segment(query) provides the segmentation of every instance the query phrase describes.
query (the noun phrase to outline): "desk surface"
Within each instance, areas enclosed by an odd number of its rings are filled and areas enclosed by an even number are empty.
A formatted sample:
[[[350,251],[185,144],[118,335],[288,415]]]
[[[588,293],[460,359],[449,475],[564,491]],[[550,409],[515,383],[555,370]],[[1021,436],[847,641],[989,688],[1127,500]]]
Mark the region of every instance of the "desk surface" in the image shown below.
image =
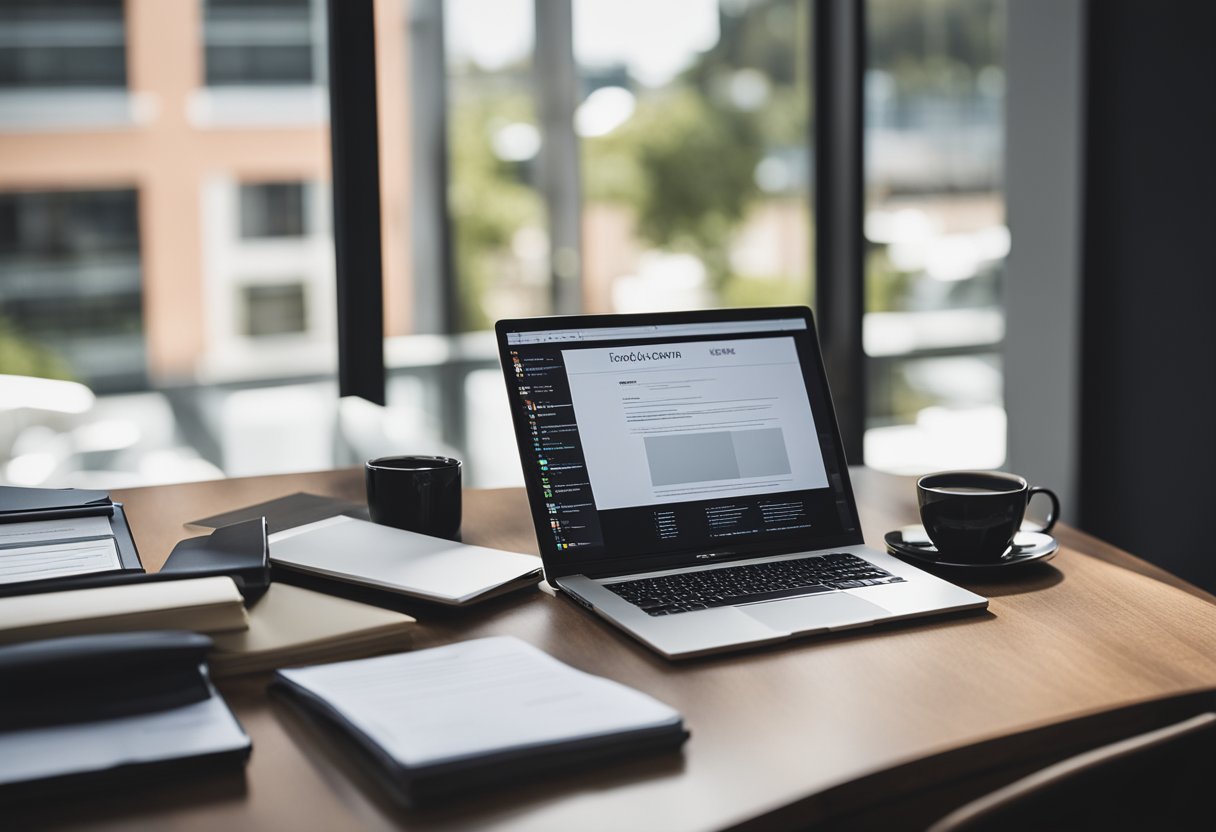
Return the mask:
[[[987,613],[885,626],[841,636],[813,638],[750,652],[671,664],[566,600],[542,591],[512,595],[455,613],[401,607],[419,618],[414,644],[421,647],[492,634],[515,634],[574,666],[635,686],[681,710],[693,735],[682,754],[578,772],[483,796],[474,794],[438,810],[408,811],[393,807],[326,737],[265,696],[265,675],[234,680],[221,686],[255,744],[246,776],[152,785],[138,795],[96,797],[8,818],[40,825],[179,829],[494,828],[528,830],[784,828],[832,818],[836,826],[867,825],[884,812],[904,823],[939,812],[931,798],[992,786],[1045,761],[1162,722],[1171,710],[1187,706],[1176,696],[1216,689],[1216,599],[1129,555],[1073,529],[1059,528],[1062,550],[1052,562],[1005,581],[957,581],[992,600]],[[184,531],[182,522],[301,490],[362,500],[362,472],[350,471],[242,479],[115,492],[126,508],[144,563],[155,570]],[[536,551],[524,494],[513,490],[466,492],[465,541],[521,551]],[[853,476],[868,542],[881,548],[883,531],[915,520],[914,494],[908,481],[858,470]]]

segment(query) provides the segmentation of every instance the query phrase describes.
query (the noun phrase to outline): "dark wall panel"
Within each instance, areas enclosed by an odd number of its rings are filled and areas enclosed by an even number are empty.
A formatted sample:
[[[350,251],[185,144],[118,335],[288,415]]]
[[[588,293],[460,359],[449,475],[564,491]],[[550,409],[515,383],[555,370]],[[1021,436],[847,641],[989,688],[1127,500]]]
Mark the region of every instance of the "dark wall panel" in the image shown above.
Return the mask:
[[[1210,539],[1216,516],[1216,323],[1216,46],[1216,4],[1138,0],[1102,0],[1088,4],[1087,101],[1081,433],[1080,526],[1211,590],[1216,590],[1216,547]]]

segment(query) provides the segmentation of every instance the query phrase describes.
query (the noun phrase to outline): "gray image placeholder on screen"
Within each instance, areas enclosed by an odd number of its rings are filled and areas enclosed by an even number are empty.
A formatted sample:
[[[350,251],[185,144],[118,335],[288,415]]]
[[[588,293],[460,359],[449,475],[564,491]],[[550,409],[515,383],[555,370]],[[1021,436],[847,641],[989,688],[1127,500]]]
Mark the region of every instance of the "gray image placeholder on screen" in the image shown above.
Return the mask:
[[[792,473],[781,427],[756,430],[730,431],[646,436],[644,440],[652,484],[656,487],[708,481],[784,475]]]

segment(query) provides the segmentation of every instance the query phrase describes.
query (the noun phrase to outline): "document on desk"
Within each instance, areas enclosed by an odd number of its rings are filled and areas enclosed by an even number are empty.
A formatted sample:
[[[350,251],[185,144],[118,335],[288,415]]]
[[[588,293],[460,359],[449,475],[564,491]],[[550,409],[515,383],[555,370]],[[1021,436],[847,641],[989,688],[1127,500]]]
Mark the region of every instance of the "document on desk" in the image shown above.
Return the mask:
[[[222,698],[212,689],[209,699],[169,710],[100,721],[0,732],[0,787],[8,788],[51,778],[69,777],[188,758],[213,757],[217,759],[244,758],[251,742]]]
[[[271,564],[299,572],[452,605],[470,604],[513,589],[534,585],[541,575],[541,561],[535,556],[464,544],[340,515],[269,535]]]
[[[532,772],[614,756],[630,756],[644,751],[678,747],[687,736],[680,713],[654,698],[613,681],[577,670],[514,637],[491,637],[408,653],[277,672],[275,689],[340,726],[377,759],[408,798],[435,796]]]
[[[0,524],[0,583],[13,583],[79,575],[120,569],[122,565],[109,519],[104,516],[86,516]]]
[[[250,609],[248,630],[213,635],[214,648],[209,657],[211,676],[215,679],[287,666],[349,659],[405,649],[409,646],[415,619],[404,614],[276,581]]]
[[[140,583],[0,598],[0,644],[93,633],[162,629],[181,629],[207,633],[247,629],[248,619],[242,597],[230,576],[200,578]]]

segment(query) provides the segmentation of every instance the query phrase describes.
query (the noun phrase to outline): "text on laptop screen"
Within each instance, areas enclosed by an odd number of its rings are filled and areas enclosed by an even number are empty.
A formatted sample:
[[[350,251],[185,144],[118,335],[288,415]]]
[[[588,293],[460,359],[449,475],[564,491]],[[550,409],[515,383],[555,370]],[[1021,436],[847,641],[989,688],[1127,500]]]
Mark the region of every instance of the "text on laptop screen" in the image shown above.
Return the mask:
[[[577,560],[747,548],[841,536],[856,529],[855,511],[840,473],[844,462],[836,446],[833,417],[823,393],[818,358],[805,319],[778,319],[506,331],[506,371],[528,484],[543,496],[544,516],[537,519],[542,549]]]

